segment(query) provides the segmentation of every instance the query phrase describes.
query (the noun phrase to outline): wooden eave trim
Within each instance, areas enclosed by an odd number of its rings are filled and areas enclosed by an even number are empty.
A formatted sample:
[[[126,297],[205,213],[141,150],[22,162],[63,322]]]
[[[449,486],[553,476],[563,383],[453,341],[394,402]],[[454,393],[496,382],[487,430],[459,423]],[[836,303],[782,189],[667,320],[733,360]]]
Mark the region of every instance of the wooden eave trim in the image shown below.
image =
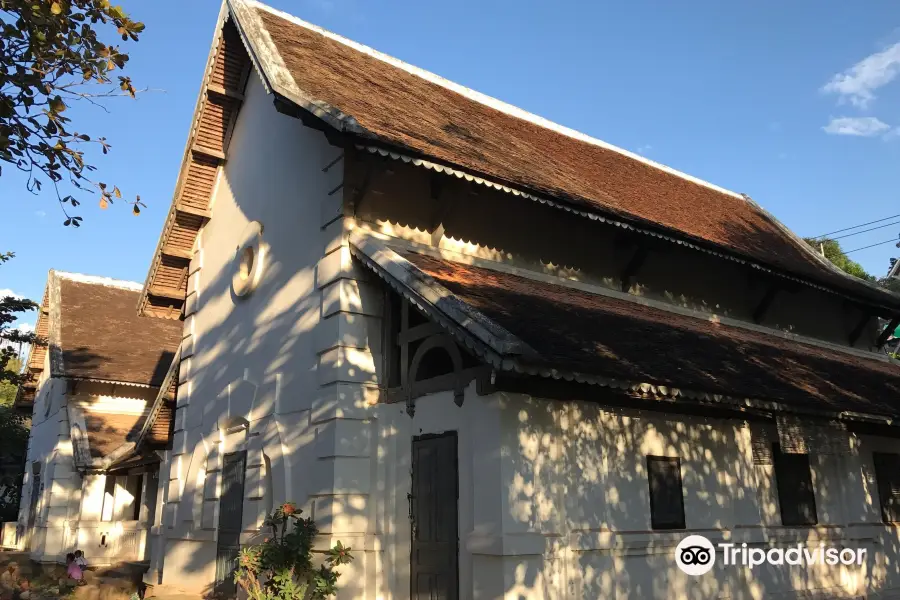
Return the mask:
[[[244,94],[236,90],[228,89],[218,85],[211,83],[207,85],[207,91],[228,98],[242,102],[244,99]]]
[[[137,309],[140,315],[148,308],[150,295],[183,301],[186,291],[186,282],[182,284],[185,288],[176,296],[168,291],[158,294],[155,281],[164,255],[190,259],[185,250],[172,250],[169,239],[180,214],[199,216],[203,221],[192,235],[191,247],[203,225],[212,217],[209,208],[216,187],[214,183],[210,190],[206,209],[186,205],[182,200],[186,184],[190,183],[192,162],[199,158],[213,158],[217,169],[221,169],[236,119],[242,103],[243,95],[242,91],[252,68],[252,58],[246,56],[238,78],[242,90],[228,89],[212,83],[212,77],[219,65],[224,65],[226,44],[224,43],[226,26],[231,18],[227,4],[223,3],[217,22],[200,92],[196,104],[190,132],[187,140],[174,195],[166,221],[155,251],[138,303]],[[222,149],[207,147],[197,141],[208,114],[206,109],[211,103],[224,107],[223,122],[218,125],[225,127],[221,141]],[[240,38],[238,30],[237,45],[229,48],[231,52],[246,52],[246,46]],[[206,122],[207,130],[210,124],[218,121]]]
[[[180,289],[173,288],[162,286],[150,286],[148,290],[148,294],[154,296],[178,300],[184,300],[186,292]]]
[[[177,248],[171,245],[167,245],[161,250],[161,254],[167,256],[174,258],[189,260],[194,256],[192,251],[180,248]]]
[[[207,210],[200,209],[180,204],[177,204],[174,208],[175,213],[182,213],[186,214],[200,217],[208,221],[211,217],[211,211]]]
[[[179,370],[181,359],[182,342],[179,346],[174,354],[171,364],[161,385],[143,425],[135,440],[135,449],[139,450],[144,442],[146,437],[153,427],[161,409],[164,403],[172,400],[167,399],[169,389],[173,380],[177,375]]]
[[[211,148],[197,144],[195,144],[191,149],[192,153],[199,154],[216,159],[221,163],[225,161],[225,153],[219,150]]]

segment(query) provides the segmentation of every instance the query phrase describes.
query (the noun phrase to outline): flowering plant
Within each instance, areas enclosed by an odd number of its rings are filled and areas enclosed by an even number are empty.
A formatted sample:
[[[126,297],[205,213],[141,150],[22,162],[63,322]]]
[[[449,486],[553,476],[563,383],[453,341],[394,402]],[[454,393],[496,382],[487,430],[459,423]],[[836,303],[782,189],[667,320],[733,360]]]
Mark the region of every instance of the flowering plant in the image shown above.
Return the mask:
[[[288,502],[278,507],[266,520],[264,526],[271,529],[272,535],[259,544],[248,546],[241,549],[234,577],[236,584],[246,591],[250,600],[300,600],[328,598],[336,593],[339,574],[334,567],[352,562],[351,548],[343,546],[340,541],[324,554],[324,559],[316,569],[313,564],[312,543],[319,532],[311,518],[301,518],[301,511],[292,503]]]

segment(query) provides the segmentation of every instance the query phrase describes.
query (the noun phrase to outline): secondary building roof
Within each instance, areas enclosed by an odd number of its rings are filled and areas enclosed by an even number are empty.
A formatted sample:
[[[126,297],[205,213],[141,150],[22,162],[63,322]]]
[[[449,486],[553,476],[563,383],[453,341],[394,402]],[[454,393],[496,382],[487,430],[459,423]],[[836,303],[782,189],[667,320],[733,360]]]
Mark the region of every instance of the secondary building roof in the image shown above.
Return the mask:
[[[161,386],[182,336],[182,323],[177,320],[163,320],[138,316],[133,309],[140,295],[140,284],[87,275],[50,271],[36,329],[45,342],[32,348],[28,363],[29,380],[23,387],[20,403],[29,404],[39,375],[44,369],[46,355],[49,349],[51,375],[57,377],[94,380],[153,387]]]
[[[354,254],[406,297],[455,334],[467,346],[502,371],[528,374],[591,383],[643,395],[711,401],[784,410],[900,416],[900,369],[893,363],[800,337],[758,330],[750,326],[728,325],[702,316],[635,302],[616,293],[535,274],[521,275],[507,272],[508,267],[464,264],[438,255],[391,248],[360,234],[352,238]]]
[[[51,288],[50,298],[51,306],[50,344],[52,354],[54,344],[58,344],[61,360],[54,375],[66,377],[100,380],[154,386],[161,385],[182,336],[182,325],[180,321],[155,319],[138,316],[134,310],[141,289],[140,284],[55,272],[55,286]]]

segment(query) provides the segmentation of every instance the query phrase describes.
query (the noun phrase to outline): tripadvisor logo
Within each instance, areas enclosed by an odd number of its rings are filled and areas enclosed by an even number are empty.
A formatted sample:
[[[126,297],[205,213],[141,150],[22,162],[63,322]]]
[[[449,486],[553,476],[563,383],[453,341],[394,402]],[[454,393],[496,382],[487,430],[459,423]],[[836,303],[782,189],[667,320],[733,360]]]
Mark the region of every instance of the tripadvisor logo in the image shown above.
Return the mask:
[[[799,543],[787,548],[749,548],[748,544],[718,543],[718,549],[722,555],[722,563],[726,566],[738,565],[753,568],[764,564],[773,565],[822,565],[835,566],[839,564],[847,566],[855,565],[860,566],[866,562],[867,549],[827,546],[823,543],[811,548]],[[716,549],[706,537],[699,535],[690,535],[683,539],[675,549],[675,558],[677,566],[688,575],[697,576],[705,574],[712,569],[716,561]]]
[[[714,546],[706,537],[699,535],[690,535],[683,539],[676,548],[675,553],[676,564],[682,571],[689,575],[696,576],[703,575],[712,569],[715,563],[716,555]]]

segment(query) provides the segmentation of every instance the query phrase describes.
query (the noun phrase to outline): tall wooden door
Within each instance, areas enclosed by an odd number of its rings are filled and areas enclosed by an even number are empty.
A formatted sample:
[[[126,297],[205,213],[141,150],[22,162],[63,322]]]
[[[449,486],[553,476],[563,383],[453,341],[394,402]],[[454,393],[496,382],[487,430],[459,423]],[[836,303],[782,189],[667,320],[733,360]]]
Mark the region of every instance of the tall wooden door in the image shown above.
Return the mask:
[[[240,548],[240,534],[242,527],[246,451],[225,454],[223,469],[222,489],[220,498],[216,566],[216,590],[232,597],[236,592],[233,575]]]
[[[457,437],[455,433],[419,437],[413,439],[412,466],[412,492],[410,496],[411,539],[411,599],[416,600],[458,600],[458,486]]]

